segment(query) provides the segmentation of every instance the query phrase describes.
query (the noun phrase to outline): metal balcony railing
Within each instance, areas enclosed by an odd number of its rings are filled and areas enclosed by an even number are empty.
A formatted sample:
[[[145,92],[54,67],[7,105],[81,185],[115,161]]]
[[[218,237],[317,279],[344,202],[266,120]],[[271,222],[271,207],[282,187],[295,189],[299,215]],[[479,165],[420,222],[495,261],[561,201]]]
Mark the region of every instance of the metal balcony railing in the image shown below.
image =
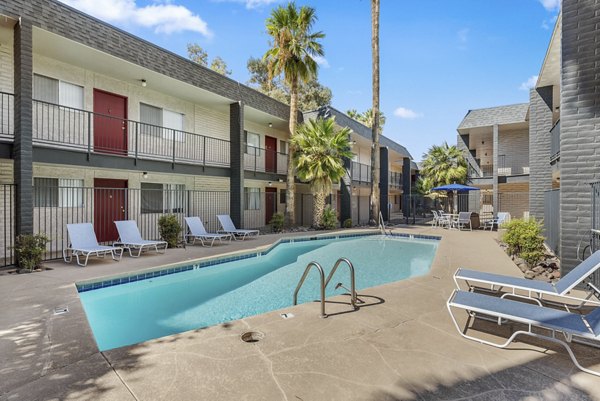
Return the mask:
[[[351,175],[352,181],[362,183],[371,183],[371,166],[357,162],[351,162]]]
[[[287,167],[288,155],[286,154],[275,151],[247,145],[246,148],[244,158],[244,169],[247,171],[255,172],[273,173],[283,175],[287,174]]]
[[[0,139],[8,140],[12,140],[14,137],[14,128],[13,124],[14,108],[14,95],[9,93],[4,92],[0,92]]]
[[[401,188],[403,180],[402,179],[402,173],[396,172],[390,172],[389,177],[389,186],[395,188]]]
[[[559,119],[550,131],[551,137],[551,151],[550,162],[554,162],[560,159],[560,121]]]

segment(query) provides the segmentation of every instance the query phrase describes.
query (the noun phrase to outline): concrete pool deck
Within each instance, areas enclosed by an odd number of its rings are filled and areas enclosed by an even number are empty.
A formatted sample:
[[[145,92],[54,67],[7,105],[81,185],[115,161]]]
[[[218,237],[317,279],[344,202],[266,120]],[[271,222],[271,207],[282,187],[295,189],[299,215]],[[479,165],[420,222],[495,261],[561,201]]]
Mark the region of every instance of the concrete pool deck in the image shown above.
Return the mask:
[[[453,288],[452,273],[460,266],[507,274],[519,275],[520,271],[496,243],[497,233],[478,231],[462,232],[424,227],[399,227],[400,232],[438,235],[442,237],[431,271],[427,275],[359,291],[359,296],[368,302],[357,311],[348,313],[347,297],[332,298],[327,304],[327,313],[334,314],[326,319],[318,318],[319,304],[313,303],[285,309],[296,317],[282,320],[279,311],[157,339],[140,344],[104,352],[98,351],[74,286],[75,282],[191,259],[267,245],[282,237],[271,235],[211,248],[189,247],[185,250],[170,250],[165,255],[124,258],[121,262],[93,261],[85,268],[55,262],[47,264],[55,270],[23,275],[0,275],[0,400],[353,400],[600,400],[600,378],[577,371],[564,350],[544,343],[518,342],[505,351],[463,339],[456,331],[444,305]],[[600,350],[575,344],[574,348],[583,365],[600,370]],[[251,344],[242,342],[239,335],[250,330],[264,332],[264,340]],[[53,309],[59,306],[69,306],[68,314],[54,315]]]

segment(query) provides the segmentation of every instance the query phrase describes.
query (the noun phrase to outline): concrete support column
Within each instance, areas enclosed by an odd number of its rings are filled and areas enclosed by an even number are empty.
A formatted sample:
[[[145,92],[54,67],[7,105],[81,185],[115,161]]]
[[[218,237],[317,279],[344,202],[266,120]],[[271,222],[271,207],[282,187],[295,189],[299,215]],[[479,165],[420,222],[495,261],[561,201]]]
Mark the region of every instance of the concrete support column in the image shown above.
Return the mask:
[[[403,188],[402,201],[403,205],[402,206],[403,210],[402,211],[405,218],[405,223],[408,224],[409,220],[409,216],[411,212],[411,162],[410,158],[403,158],[402,181],[402,190]]]
[[[389,151],[387,147],[380,147],[380,180],[379,184],[380,192],[380,210],[383,216],[384,221],[389,221],[389,209],[388,205],[389,201]]]
[[[499,136],[499,127],[496,123],[493,127],[493,203],[494,217],[497,216],[499,204],[498,188],[499,188],[498,182],[499,156],[498,158]]]
[[[530,171],[529,204],[530,216],[534,217],[539,220],[544,218],[544,192],[552,188],[552,169],[550,165],[551,149],[551,136],[550,131],[553,124],[553,112],[552,108],[553,104],[553,86],[531,89],[530,94],[529,129],[529,142],[530,156],[529,161]]]
[[[346,219],[352,218],[352,202],[351,198],[352,194],[351,167],[351,160],[347,158],[344,158],[344,166],[346,173],[340,181],[340,217],[342,225]],[[358,222],[353,222],[353,224],[358,224]]]
[[[14,166],[14,181],[16,185],[16,235],[33,233],[33,205],[32,130],[32,91],[33,83],[32,28],[31,22],[22,18],[15,26],[14,31],[14,142],[13,150]]]
[[[230,169],[231,173],[230,180],[230,215],[236,227],[243,227],[244,219],[244,149],[245,145],[244,130],[244,103],[242,101],[230,104]]]

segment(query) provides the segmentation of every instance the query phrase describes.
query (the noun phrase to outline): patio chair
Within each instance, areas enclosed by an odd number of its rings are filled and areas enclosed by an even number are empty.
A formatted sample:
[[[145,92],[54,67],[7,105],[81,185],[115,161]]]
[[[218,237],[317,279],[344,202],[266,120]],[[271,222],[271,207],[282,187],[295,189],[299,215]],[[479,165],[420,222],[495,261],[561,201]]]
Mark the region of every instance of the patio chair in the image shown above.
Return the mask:
[[[588,303],[600,306],[600,302],[590,299],[594,297],[600,301],[600,290],[589,279],[600,267],[600,251],[597,251],[555,283],[550,283],[522,278],[484,272],[460,268],[456,271],[453,277],[457,288],[460,289],[459,280],[463,280],[468,286],[471,291],[477,288],[473,283],[490,286],[490,291],[499,292],[506,288],[510,289],[510,292],[505,292],[502,297],[510,297],[532,299],[542,306],[542,302],[564,306],[569,310],[569,306],[565,303],[544,299],[544,296],[551,296],[573,301],[579,302],[578,306],[570,307],[575,310]],[[585,298],[580,298],[569,294],[576,286],[583,283],[586,285],[585,291],[587,294]]]
[[[86,267],[89,256],[92,255],[103,258],[107,254],[111,254],[113,260],[120,260],[123,252],[123,248],[99,245],[92,223],[79,223],[77,224],[66,224],[67,230],[70,241],[69,246],[63,250],[63,258],[66,263],[70,263],[75,255],[77,265]],[[80,256],[86,256],[83,263],[80,262]],[[69,256],[69,250],[71,253]]]
[[[154,248],[157,253],[163,253],[167,250],[168,243],[164,241],[144,240],[141,235],[136,222],[133,220],[114,221],[119,234],[119,238],[115,244],[121,245],[128,250],[130,257],[139,257],[144,249]],[[137,249],[138,251],[136,255],[132,254],[132,249]],[[158,249],[162,247],[162,252]]]
[[[450,229],[454,226],[453,222],[452,217],[451,215],[446,213],[440,212],[438,219],[438,223],[440,227],[444,228],[445,227],[449,229]]]
[[[483,228],[484,230],[488,228],[489,227],[491,232],[492,231],[495,225],[498,229],[503,223],[510,221],[510,213],[506,212],[499,212],[496,217],[491,219],[484,222]]]
[[[468,225],[470,231],[472,231],[471,216],[471,212],[460,212],[455,224],[457,228],[459,230],[466,227]]]
[[[211,233],[207,232],[200,218],[198,217],[185,217],[186,224],[188,228],[189,233],[185,235],[186,243],[190,239],[192,240],[191,244],[193,245],[197,239],[201,242],[202,246],[206,246],[204,241],[210,241],[210,247],[212,247],[216,239],[221,243],[223,239],[227,239],[231,240],[232,236],[231,234],[227,234]]]
[[[432,210],[432,213],[433,217],[431,222],[432,226],[433,227],[434,227],[438,226],[439,222],[439,216],[437,211],[436,210]]]
[[[569,345],[574,336],[594,341],[600,340],[600,306],[586,315],[582,315],[569,312],[477,293],[455,290],[447,302],[447,307],[454,324],[459,334],[465,338],[488,345],[500,348],[506,348],[518,335],[525,335],[559,344],[565,348],[576,367],[585,372],[600,377],[600,372],[589,369],[580,365]],[[497,343],[467,334],[473,328],[469,326],[470,318],[476,318],[478,313],[496,319],[499,325],[507,321],[523,324],[524,328],[513,332],[509,338],[503,343]],[[460,327],[452,310],[453,308],[465,310],[469,317],[465,328]],[[542,334],[533,331],[533,327],[549,331],[551,335]],[[562,334],[564,340],[560,338],[557,334]]]
[[[234,224],[229,215],[216,215],[219,221],[222,228],[222,230],[217,231],[220,233],[224,233],[232,235],[233,239],[237,241],[237,237],[241,237],[243,241],[246,237],[254,235],[257,236],[259,235],[259,230],[253,230],[237,229]]]

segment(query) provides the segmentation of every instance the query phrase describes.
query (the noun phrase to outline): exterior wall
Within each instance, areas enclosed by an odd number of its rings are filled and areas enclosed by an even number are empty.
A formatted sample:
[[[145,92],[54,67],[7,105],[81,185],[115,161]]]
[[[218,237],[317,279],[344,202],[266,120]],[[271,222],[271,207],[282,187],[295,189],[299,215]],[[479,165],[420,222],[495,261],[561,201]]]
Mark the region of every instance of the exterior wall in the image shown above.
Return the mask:
[[[526,130],[509,130],[499,127],[498,152],[500,158],[498,167],[499,171],[499,175],[506,175],[529,174],[529,132]],[[504,155],[504,167],[502,164],[502,155]]]
[[[512,218],[529,218],[529,183],[512,183],[510,184],[498,184],[498,212],[509,212]]]
[[[598,140],[600,133],[600,82],[598,78],[598,66],[600,51],[600,17],[598,0],[563,0],[562,12],[561,135],[560,141],[561,157],[560,161],[561,177],[560,212],[561,216],[560,241],[561,266],[563,274],[571,270],[576,264],[576,251],[577,243],[591,226],[590,182],[600,179],[600,147]]]
[[[12,159],[0,159],[0,184],[12,184],[14,181],[14,175],[13,164],[14,164]]]
[[[7,27],[0,27],[0,91],[11,93],[13,93],[13,77],[14,71],[13,64],[13,30]]]
[[[552,187],[552,169],[550,165],[551,145],[550,129],[552,128],[552,87],[533,88],[530,93],[530,115],[529,138],[530,160],[530,214],[537,219],[544,218],[544,192]]]

